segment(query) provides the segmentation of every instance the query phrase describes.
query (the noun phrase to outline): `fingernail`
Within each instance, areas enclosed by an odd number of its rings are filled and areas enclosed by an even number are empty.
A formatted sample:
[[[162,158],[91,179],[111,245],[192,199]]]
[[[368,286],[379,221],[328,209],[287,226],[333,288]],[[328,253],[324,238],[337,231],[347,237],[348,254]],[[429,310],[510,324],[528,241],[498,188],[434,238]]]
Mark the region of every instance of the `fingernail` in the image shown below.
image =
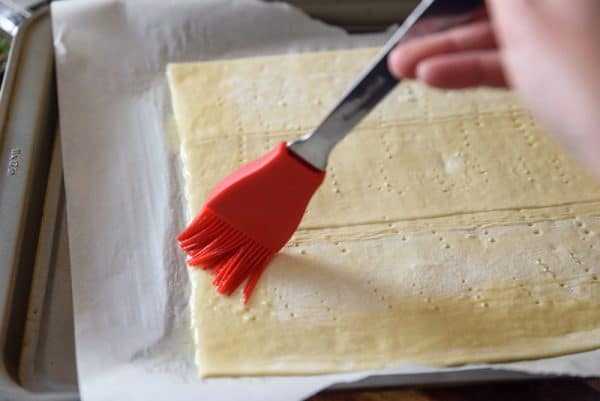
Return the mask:
[[[388,63],[388,68],[391,74],[397,78],[399,79],[402,78],[402,77],[398,68],[399,62],[399,53],[397,49],[393,49],[388,56],[387,65]]]
[[[421,80],[424,78],[425,72],[425,65],[422,63],[418,63],[415,69],[415,78]]]

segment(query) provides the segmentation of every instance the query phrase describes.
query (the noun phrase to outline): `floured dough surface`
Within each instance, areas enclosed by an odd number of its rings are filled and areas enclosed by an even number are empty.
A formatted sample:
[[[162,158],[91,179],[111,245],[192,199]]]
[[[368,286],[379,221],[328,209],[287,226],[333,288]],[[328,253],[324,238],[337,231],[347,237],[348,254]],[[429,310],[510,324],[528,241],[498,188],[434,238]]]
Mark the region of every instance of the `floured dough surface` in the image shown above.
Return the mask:
[[[580,170],[535,122],[510,92],[483,89],[463,92],[439,92],[408,81],[400,85],[332,154],[325,183],[317,192],[297,233],[267,269],[248,306],[243,307],[238,293],[228,298],[216,295],[207,273],[191,271],[193,322],[197,359],[202,376],[316,373],[386,367],[409,361],[439,364],[536,358],[600,347],[600,187]],[[189,218],[198,213],[210,189],[231,171],[267,152],[279,142],[296,137],[313,128],[375,54],[373,49],[171,65],[167,70],[182,149]]]

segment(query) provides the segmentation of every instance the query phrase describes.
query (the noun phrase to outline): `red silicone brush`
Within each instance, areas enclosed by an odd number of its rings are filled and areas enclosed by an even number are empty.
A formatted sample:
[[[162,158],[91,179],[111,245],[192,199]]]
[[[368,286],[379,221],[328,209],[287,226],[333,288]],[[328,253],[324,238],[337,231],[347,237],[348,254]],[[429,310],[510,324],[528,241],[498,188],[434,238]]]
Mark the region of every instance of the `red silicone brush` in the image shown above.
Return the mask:
[[[243,282],[248,279],[243,291],[244,303],[248,299],[261,274],[273,255],[281,249],[293,234],[300,222],[309,201],[316,190],[324,179],[324,172],[314,168],[295,155],[282,143],[278,147],[259,159],[239,169],[219,183],[211,192],[201,212],[178,238],[180,245],[190,256],[189,264],[214,272],[214,284],[220,293],[229,295]]]
[[[286,243],[297,228],[311,198],[324,179],[328,156],[333,147],[394,88],[398,82],[389,72],[387,66],[387,55],[406,33],[431,5],[432,0],[423,0],[388,42],[370,67],[315,130],[296,141],[282,144],[261,158],[241,168],[226,178],[212,190],[206,203],[200,213],[189,226],[178,238],[180,245],[190,256],[189,264],[211,271],[214,275],[214,284],[220,293],[230,295],[244,282],[243,299],[247,302],[260,276],[271,259]]]

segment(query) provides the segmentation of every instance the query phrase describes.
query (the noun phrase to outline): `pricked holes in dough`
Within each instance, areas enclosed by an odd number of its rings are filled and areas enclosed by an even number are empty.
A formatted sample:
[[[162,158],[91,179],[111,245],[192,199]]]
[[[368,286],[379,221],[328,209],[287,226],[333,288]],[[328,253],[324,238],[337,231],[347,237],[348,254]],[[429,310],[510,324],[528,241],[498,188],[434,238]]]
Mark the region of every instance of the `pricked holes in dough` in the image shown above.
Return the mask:
[[[387,159],[390,160],[393,158],[393,155],[391,151],[389,142],[386,139],[384,134],[381,134],[380,136],[384,151]]]
[[[338,178],[333,167],[330,167],[329,172],[331,179],[332,186],[333,188],[332,189],[334,193],[339,194],[342,192],[339,183]]]
[[[243,314],[242,320],[245,322],[252,322],[256,321],[256,317],[255,315],[251,315],[245,314],[244,316]]]
[[[333,243],[338,249],[341,253],[348,253],[348,249],[341,244],[341,242],[337,241]]]

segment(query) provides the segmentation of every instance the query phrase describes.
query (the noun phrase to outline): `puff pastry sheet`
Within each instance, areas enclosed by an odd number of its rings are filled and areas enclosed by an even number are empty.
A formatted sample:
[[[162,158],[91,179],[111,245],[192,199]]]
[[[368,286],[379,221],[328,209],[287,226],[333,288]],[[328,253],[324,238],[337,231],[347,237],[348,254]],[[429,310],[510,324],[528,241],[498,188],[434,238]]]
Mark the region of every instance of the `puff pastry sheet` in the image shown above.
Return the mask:
[[[596,348],[600,345],[600,187],[564,154],[510,92],[481,89],[461,92],[437,92],[413,82],[404,82],[332,153],[325,183],[316,194],[297,233],[267,269],[248,306],[243,306],[238,293],[228,298],[216,295],[207,272],[191,270],[193,327],[197,361],[202,376],[309,374],[388,367],[408,361],[441,365],[536,358]],[[227,174],[268,151],[281,141],[292,139],[312,129],[372,58],[377,50],[365,49],[237,60],[169,65],[168,74],[181,147],[189,218],[199,211],[209,190]]]

